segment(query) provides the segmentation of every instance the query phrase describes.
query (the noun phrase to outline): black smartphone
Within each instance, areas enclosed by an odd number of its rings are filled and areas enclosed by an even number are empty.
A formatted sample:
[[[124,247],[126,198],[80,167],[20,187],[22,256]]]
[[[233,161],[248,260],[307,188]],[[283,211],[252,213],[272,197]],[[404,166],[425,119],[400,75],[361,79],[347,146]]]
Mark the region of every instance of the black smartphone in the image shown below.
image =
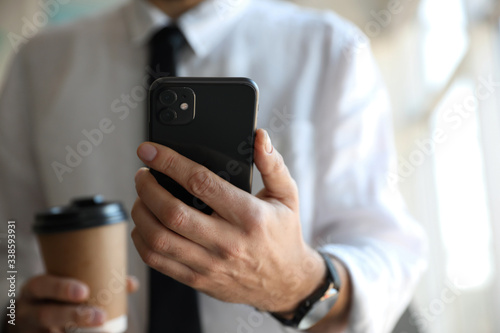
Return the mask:
[[[204,166],[234,185],[250,193],[251,192],[253,161],[253,152],[258,106],[258,87],[250,78],[208,78],[164,77],[156,80],[151,86],[149,92],[149,141],[167,146],[190,159]],[[200,200],[194,197],[172,179],[157,171],[151,170],[159,184],[185,203],[207,214],[213,210]]]

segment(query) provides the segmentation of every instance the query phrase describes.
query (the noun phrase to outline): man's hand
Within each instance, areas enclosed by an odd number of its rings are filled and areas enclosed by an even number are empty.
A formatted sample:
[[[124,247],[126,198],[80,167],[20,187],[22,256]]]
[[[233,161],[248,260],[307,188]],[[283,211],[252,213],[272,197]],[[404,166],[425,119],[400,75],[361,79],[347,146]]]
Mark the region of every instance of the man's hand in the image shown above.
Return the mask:
[[[247,304],[266,311],[287,313],[294,310],[302,300],[312,293],[324,280],[326,269],[321,256],[304,242],[300,226],[298,191],[280,154],[274,149],[266,132],[259,129],[256,135],[254,161],[261,174],[265,188],[255,197],[239,189],[202,166],[163,146],[152,143],[144,143],[138,149],[138,155],[146,165],[170,177],[214,210],[212,215],[206,215],[184,204],[159,185],[148,169],[142,168],[136,175],[136,186],[138,197],[132,211],[132,216],[136,226],[132,232],[132,237],[139,254],[147,264],[166,275],[222,301]]]
[[[74,279],[64,278],[48,275],[41,275],[32,278],[25,283],[21,290],[21,295],[17,302],[16,326],[6,324],[8,328],[7,332],[37,333],[48,332],[54,333],[65,332],[65,328],[86,327],[100,326],[105,322],[106,316],[105,312],[100,308],[83,305],[89,296],[89,288],[84,283]],[[135,292],[139,286],[138,280],[132,277],[127,277],[127,288],[128,292]]]

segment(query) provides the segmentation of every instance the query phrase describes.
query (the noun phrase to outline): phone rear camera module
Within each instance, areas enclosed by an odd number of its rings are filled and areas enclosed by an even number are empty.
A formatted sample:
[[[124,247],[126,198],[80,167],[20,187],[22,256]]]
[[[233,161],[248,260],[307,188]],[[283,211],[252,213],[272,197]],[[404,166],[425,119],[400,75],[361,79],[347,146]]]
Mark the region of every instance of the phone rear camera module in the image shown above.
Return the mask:
[[[174,86],[165,84],[164,86],[157,86],[153,92],[150,107],[155,113],[155,119],[164,126],[173,126],[186,125],[194,121],[196,110],[196,96],[194,91],[190,87]]]
[[[175,110],[171,109],[165,109],[160,112],[159,117],[160,121],[165,124],[169,124],[173,122],[177,119],[177,113]]]
[[[165,105],[168,106],[172,105],[173,104],[177,101],[177,95],[175,91],[171,90],[166,90],[160,93],[160,102]]]

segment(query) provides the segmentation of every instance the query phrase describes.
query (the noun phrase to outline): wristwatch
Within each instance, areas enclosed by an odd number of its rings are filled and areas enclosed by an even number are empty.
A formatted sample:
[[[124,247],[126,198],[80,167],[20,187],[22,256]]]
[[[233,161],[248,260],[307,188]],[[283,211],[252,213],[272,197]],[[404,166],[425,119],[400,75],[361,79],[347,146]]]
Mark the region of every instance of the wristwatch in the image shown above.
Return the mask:
[[[340,278],[331,260],[327,254],[319,252],[325,262],[327,269],[326,278],[323,284],[312,294],[300,303],[292,319],[286,319],[275,313],[271,313],[272,316],[286,326],[301,330],[306,330],[312,327],[327,315],[336,302],[341,286]]]

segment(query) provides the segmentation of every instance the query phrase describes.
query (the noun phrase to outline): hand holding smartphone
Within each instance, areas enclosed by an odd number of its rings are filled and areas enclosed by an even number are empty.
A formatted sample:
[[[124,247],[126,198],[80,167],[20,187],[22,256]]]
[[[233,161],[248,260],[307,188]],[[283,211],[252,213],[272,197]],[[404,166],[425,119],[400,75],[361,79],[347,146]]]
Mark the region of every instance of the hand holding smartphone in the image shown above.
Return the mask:
[[[258,87],[252,80],[245,78],[189,78],[165,77],[157,80],[151,85],[149,93],[149,140],[166,146],[202,165],[243,190],[251,192],[253,161],[253,145],[255,133],[258,105]],[[196,208],[207,214],[211,213],[212,209],[196,198],[170,178],[154,170],[150,170],[160,185],[188,205]]]

